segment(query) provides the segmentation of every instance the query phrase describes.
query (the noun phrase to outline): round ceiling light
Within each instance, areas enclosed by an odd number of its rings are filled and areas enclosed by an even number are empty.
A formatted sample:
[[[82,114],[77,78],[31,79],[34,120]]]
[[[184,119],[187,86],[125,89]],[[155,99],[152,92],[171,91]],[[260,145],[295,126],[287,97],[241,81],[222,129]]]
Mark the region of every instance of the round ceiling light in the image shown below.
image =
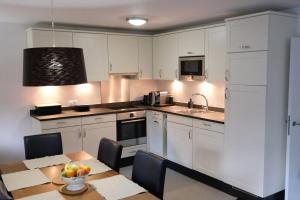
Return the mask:
[[[139,17],[129,17],[126,19],[129,24],[136,26],[141,26],[147,23],[148,21],[148,19],[147,18]]]

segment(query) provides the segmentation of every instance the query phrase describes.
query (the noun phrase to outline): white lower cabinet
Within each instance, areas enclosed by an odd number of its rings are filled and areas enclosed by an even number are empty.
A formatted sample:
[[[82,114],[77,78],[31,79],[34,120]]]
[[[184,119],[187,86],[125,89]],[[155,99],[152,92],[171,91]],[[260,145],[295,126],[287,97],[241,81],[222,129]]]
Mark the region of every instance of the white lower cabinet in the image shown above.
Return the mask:
[[[182,120],[181,121],[182,117],[172,116],[174,115],[168,115],[167,128],[167,158],[172,161],[192,169],[193,153],[192,132],[192,128],[191,124],[187,123],[185,124],[181,124]],[[190,120],[192,123],[192,119],[187,119]]]
[[[161,156],[165,156],[166,152],[166,136],[164,114],[161,112],[152,111],[148,111],[147,114],[148,125],[147,128],[147,146],[148,151],[158,155]]]
[[[44,134],[60,132],[62,137],[63,153],[68,153],[82,151],[82,150],[87,152],[93,156],[97,157],[100,140],[104,137],[114,140],[116,140],[116,114],[110,114],[106,115],[101,115],[91,116],[79,118],[75,118],[52,120],[40,121],[32,118],[32,132],[36,134],[44,133]]]
[[[218,132],[211,130],[215,127],[213,125],[207,127],[207,129],[197,127],[193,126],[193,169],[202,173],[208,175],[217,179],[222,180],[223,178],[223,164],[224,132]],[[197,120],[194,120],[196,124],[202,121]],[[223,128],[225,126],[222,124]]]
[[[82,147],[83,151],[84,151],[90,154],[95,157],[97,157],[99,144],[101,139],[105,137],[110,139],[116,141],[116,134],[112,134],[112,133],[116,133],[116,123],[114,122],[106,122],[104,123],[95,124],[87,125],[83,125],[82,128],[83,134]]]
[[[81,151],[82,149],[82,141],[81,130],[81,126],[75,126],[71,127],[58,128],[50,129],[46,129],[42,130],[43,135],[44,134],[61,132],[59,133],[61,133],[63,149],[63,153],[68,153]]]

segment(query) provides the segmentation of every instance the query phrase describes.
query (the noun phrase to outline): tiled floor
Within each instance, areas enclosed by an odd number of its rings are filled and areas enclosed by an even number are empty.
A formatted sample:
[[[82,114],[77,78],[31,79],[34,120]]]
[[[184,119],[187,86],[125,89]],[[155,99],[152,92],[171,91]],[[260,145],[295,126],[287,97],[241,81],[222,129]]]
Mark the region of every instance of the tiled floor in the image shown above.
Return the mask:
[[[165,188],[164,199],[167,200],[223,200],[236,200],[236,198],[220,191],[211,187],[201,183],[174,171],[169,169],[167,169],[166,176]],[[130,165],[129,167],[121,168],[120,173],[124,175],[129,178],[131,178],[131,171],[132,167]]]

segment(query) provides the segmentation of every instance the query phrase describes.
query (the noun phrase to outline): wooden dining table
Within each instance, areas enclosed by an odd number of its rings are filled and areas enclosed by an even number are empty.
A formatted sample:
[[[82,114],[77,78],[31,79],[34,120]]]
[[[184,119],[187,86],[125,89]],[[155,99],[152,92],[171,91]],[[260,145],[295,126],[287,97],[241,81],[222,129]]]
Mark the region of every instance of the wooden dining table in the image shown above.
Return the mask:
[[[50,183],[43,184],[22,189],[11,191],[13,198],[16,199],[38,194],[55,190],[60,190],[58,189],[63,186]],[[61,194],[67,200],[105,200],[105,198],[100,194],[92,187],[88,187],[88,190],[81,194],[75,195],[69,195]],[[11,173],[26,170],[28,170],[23,162],[19,161],[14,163],[0,165],[0,173],[3,174]],[[60,165],[41,168],[40,170],[51,180],[60,175],[64,165]],[[79,152],[66,154],[66,156],[70,158],[73,162],[74,161],[86,160],[94,157],[83,151]],[[147,191],[143,193],[139,194],[125,198],[125,200],[157,200],[159,199]],[[113,170],[105,172],[88,176],[87,181],[106,178],[113,176],[118,175],[118,172]]]

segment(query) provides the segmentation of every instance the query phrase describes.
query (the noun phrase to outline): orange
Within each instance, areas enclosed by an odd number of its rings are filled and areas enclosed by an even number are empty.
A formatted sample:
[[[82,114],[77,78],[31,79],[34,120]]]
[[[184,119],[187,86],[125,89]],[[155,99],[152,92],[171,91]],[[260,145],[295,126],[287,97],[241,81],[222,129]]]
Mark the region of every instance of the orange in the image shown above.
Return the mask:
[[[75,171],[71,169],[68,169],[66,172],[67,177],[75,177],[76,175]]]

